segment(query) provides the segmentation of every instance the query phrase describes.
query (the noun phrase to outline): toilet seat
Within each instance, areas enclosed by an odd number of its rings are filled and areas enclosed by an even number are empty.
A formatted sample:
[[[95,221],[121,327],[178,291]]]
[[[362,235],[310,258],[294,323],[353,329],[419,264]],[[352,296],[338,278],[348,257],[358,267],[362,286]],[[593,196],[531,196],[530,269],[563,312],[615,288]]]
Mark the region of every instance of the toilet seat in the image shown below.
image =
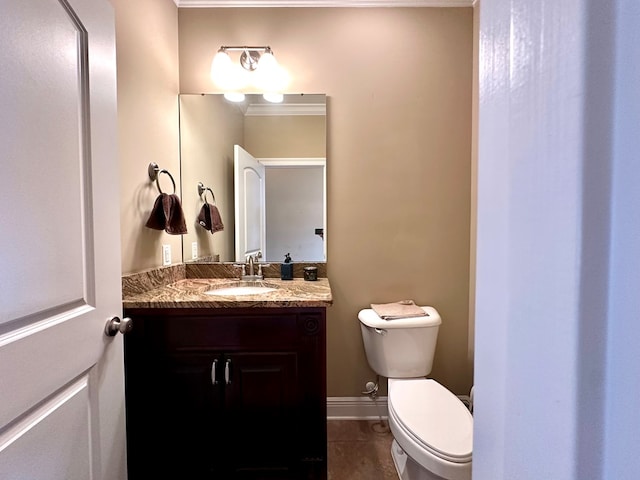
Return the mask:
[[[468,409],[454,394],[432,379],[421,378],[419,379],[389,379],[388,388],[388,402],[389,414],[400,429],[418,446],[442,460],[456,464],[470,463],[472,458],[473,419]]]

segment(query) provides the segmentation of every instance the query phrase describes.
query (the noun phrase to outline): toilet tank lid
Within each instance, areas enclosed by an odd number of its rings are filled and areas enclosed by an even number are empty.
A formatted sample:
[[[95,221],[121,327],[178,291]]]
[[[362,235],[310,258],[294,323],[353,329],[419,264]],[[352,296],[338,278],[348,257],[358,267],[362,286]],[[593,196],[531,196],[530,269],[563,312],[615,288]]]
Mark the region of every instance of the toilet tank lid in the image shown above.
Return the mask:
[[[419,317],[399,318],[390,320],[386,320],[377,315],[374,310],[370,308],[361,310],[358,315],[360,322],[372,328],[382,328],[386,329],[401,328],[420,328],[437,326],[441,324],[441,318],[436,309],[430,306],[421,306],[427,315]]]

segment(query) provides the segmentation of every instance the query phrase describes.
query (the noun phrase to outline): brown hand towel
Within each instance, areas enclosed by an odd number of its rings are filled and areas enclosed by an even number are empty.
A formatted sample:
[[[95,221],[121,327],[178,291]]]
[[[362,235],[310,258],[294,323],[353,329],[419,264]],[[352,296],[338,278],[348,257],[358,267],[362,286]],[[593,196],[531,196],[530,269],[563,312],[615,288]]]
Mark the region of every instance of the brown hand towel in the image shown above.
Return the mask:
[[[175,194],[168,195],[169,200],[163,200],[164,211],[167,219],[167,224],[165,230],[167,233],[177,235],[182,234],[186,234],[187,232],[186,222],[179,197]]]
[[[178,196],[174,194],[168,194],[162,193],[157,198],[152,209],[150,216],[145,225],[149,228],[160,230],[164,230],[168,233],[174,235],[187,233],[186,224],[180,201]]]
[[[166,226],[166,219],[163,206],[163,198],[168,194],[160,194],[156,199],[150,215],[145,225],[147,227],[153,229],[160,230],[164,230]]]
[[[205,202],[201,209],[197,219],[198,220],[198,224],[207,230],[209,230],[212,234],[219,231],[223,231],[224,227],[219,211],[215,205],[209,204]]]
[[[404,300],[385,304],[371,304],[371,307],[380,318],[387,320],[415,317],[428,316],[428,315],[422,308],[418,306],[411,300]]]

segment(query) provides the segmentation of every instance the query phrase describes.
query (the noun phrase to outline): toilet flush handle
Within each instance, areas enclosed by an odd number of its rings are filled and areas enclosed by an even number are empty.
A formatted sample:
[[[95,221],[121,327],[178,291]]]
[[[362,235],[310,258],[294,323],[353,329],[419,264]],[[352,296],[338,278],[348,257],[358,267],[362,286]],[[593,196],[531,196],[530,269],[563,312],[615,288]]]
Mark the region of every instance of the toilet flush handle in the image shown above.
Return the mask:
[[[387,330],[379,328],[374,328],[374,331],[378,334],[383,336],[387,334]]]

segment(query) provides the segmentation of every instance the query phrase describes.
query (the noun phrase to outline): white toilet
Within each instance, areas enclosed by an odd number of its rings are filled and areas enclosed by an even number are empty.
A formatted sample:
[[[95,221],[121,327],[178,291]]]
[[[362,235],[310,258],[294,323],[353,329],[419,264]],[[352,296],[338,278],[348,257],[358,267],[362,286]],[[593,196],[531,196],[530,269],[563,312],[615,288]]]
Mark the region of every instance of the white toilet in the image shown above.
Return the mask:
[[[389,423],[394,440],[390,449],[400,480],[471,480],[473,418],[466,406],[452,393],[434,380],[425,378],[431,371],[441,317],[433,307],[424,306],[427,316],[389,320],[382,319],[371,309],[362,309],[358,314],[368,363],[377,374],[388,378],[388,399]]]

